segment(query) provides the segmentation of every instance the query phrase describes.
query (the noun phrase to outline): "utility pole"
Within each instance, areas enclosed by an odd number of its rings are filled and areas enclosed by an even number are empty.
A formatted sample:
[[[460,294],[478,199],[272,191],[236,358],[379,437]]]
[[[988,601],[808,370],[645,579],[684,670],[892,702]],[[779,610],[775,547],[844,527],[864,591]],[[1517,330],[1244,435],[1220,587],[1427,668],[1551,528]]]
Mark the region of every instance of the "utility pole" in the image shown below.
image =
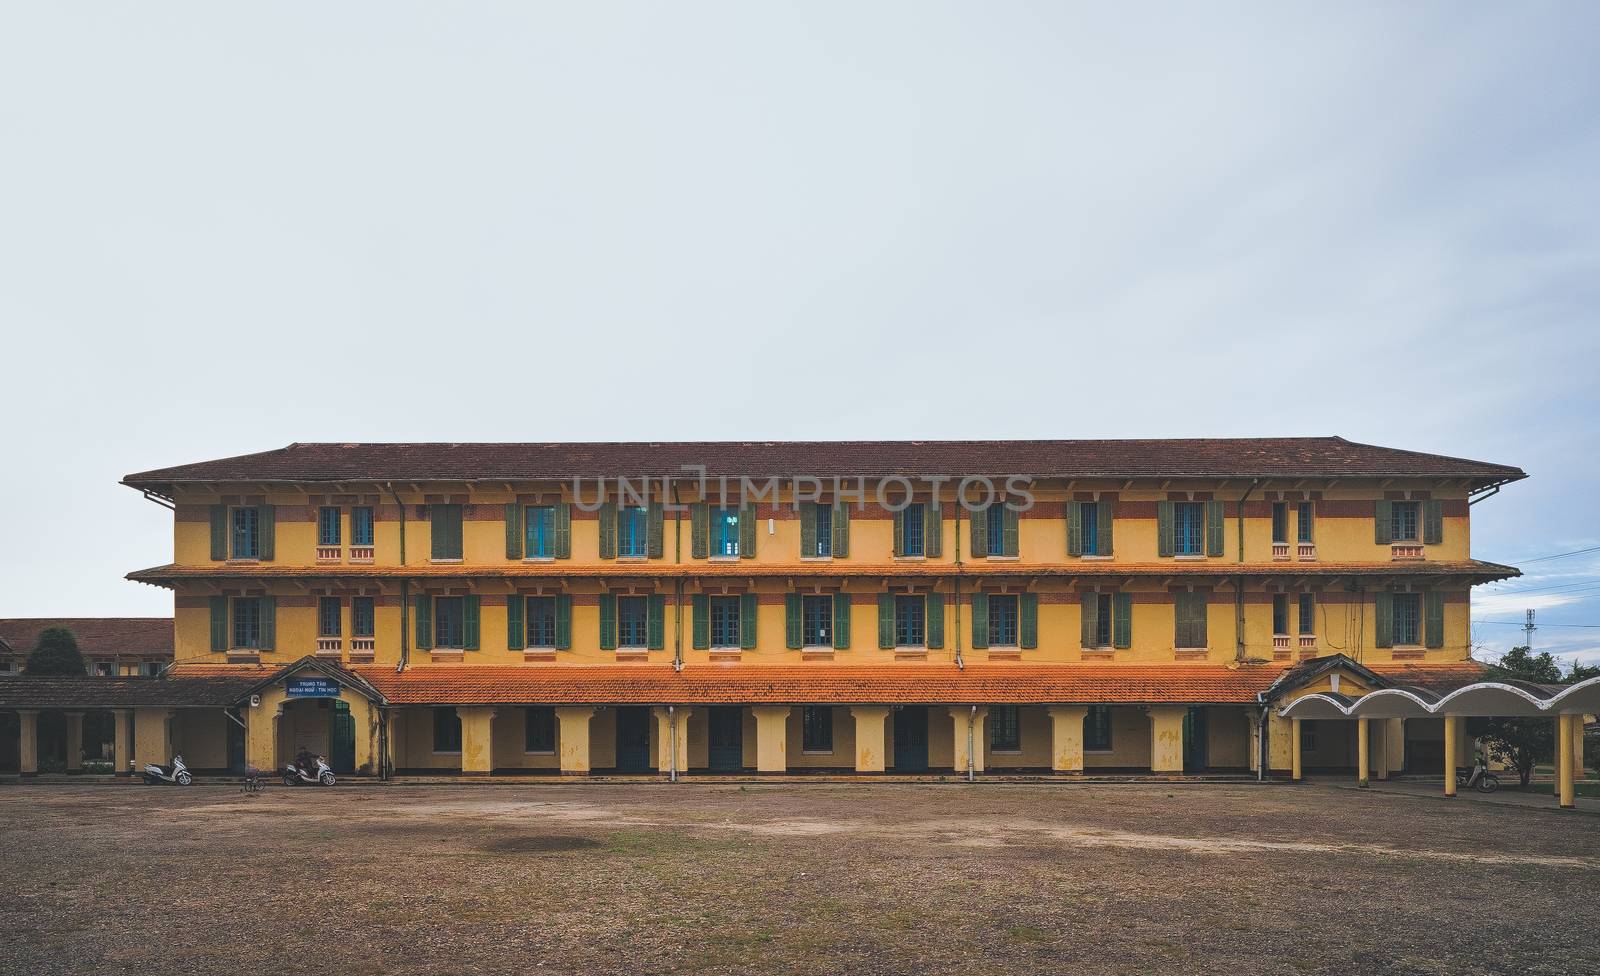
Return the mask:
[[[1535,620],[1535,615],[1536,611],[1532,609],[1526,609],[1526,619],[1523,629],[1525,633],[1525,639],[1524,644],[1531,654],[1533,642],[1533,634],[1536,629]]]

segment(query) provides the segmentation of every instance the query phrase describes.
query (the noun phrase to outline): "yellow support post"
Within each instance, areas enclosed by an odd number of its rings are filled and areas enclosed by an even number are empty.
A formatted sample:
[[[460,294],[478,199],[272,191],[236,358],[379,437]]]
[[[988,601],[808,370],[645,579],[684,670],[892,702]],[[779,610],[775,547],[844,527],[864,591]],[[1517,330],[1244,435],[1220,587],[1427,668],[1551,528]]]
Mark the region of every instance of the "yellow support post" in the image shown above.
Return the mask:
[[[1572,725],[1577,716],[1569,715],[1561,715],[1558,719],[1557,735],[1558,751],[1556,762],[1558,773],[1559,806],[1564,809],[1571,809],[1575,807],[1575,790],[1572,755],[1574,739],[1572,732]]]
[[[1370,746],[1370,740],[1369,719],[1361,717],[1358,721],[1358,787],[1365,788],[1369,786],[1370,770],[1369,750]]]
[[[1456,716],[1444,716],[1444,796],[1455,797],[1457,793],[1456,779],[1457,775],[1460,718]]]
[[[1299,782],[1302,778],[1301,743],[1301,719],[1295,717],[1291,722],[1292,733],[1291,738],[1291,781]]]

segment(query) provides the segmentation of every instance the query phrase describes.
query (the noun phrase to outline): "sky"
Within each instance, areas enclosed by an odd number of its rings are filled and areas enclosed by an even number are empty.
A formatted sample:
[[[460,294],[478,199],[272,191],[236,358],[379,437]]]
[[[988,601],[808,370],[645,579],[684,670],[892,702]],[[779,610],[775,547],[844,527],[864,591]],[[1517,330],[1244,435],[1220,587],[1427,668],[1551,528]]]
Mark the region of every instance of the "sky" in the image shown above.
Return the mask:
[[[0,7],[0,520],[0,616],[169,614],[171,595],[122,576],[171,559],[171,514],[116,483],[125,473],[311,441],[1324,435],[1519,465],[1533,476],[1474,507],[1474,556],[1511,563],[1600,545],[1597,446],[1600,280],[1600,5],[1588,3],[1078,5],[1061,3],[149,4],[15,2]],[[1522,610],[1538,609],[1536,648],[1600,663],[1600,552],[1527,563],[1528,575],[1474,597],[1474,639],[1489,656],[1520,642]]]

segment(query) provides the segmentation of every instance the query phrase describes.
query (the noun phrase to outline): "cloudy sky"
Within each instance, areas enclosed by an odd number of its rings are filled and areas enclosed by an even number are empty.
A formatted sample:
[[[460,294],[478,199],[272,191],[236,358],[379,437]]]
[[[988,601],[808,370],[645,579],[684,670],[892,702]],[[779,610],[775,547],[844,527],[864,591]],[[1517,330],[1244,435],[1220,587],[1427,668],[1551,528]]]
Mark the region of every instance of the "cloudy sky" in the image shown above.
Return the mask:
[[[124,572],[170,559],[170,515],[115,482],[127,472],[313,440],[1183,436],[1320,434],[1517,464],[1534,476],[1475,508],[1475,555],[1511,562],[1598,546],[1600,302],[1600,4],[1268,4],[1099,8],[1058,3],[552,4],[39,4],[0,9],[0,396],[0,616],[167,614],[169,594],[121,580]],[[1600,661],[1600,552],[1528,563],[1525,579],[1480,591],[1475,636],[1491,651],[1511,646],[1523,608],[1539,609],[1537,646]]]

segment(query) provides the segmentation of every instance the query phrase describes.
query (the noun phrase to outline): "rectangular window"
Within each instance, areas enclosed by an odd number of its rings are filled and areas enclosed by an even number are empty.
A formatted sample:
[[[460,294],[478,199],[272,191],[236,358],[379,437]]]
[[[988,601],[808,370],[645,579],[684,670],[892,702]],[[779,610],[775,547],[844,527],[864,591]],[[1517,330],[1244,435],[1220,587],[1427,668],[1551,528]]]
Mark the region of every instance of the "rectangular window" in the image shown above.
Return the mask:
[[[352,602],[352,636],[360,638],[370,638],[375,636],[375,608],[374,597],[353,597]]]
[[[987,555],[994,556],[1005,556],[1005,537],[1006,509],[1004,503],[995,502],[987,507],[985,513],[987,544]]]
[[[531,596],[526,598],[526,648],[552,648],[556,646],[556,598],[552,596]]]
[[[465,647],[465,623],[464,598],[459,596],[435,598],[434,617],[435,647],[443,649],[460,649]]]
[[[261,602],[259,598],[249,597],[247,598],[233,598],[232,603],[233,625],[233,648],[250,649],[259,648],[261,636]]]
[[[988,717],[991,750],[997,752],[1020,752],[1020,724],[1019,707],[1012,705],[991,706]]]
[[[1392,633],[1394,645],[1421,645],[1421,593],[1398,593],[1393,596],[1393,618]]]
[[[990,595],[988,602],[988,642],[990,647],[1014,647],[1018,645],[1018,596],[1009,594]]]
[[[911,503],[902,511],[902,554],[906,556],[925,556],[924,528],[925,524],[924,507],[922,503]]]
[[[1300,501],[1297,506],[1297,542],[1311,544],[1314,537],[1314,514],[1313,501]]]
[[[374,515],[372,506],[356,506],[351,509],[351,545],[356,546],[374,546]]]
[[[259,558],[260,549],[259,526],[259,510],[254,507],[236,507],[231,510],[231,547],[232,559],[250,559]]]
[[[619,508],[617,518],[617,554],[623,557],[645,557],[648,553],[648,510],[641,505]]]
[[[1394,542],[1419,542],[1418,526],[1419,522],[1418,514],[1419,503],[1415,501],[1397,501],[1391,504],[1391,537]]]
[[[1288,621],[1289,603],[1287,594],[1273,594],[1272,611],[1272,626],[1274,635],[1285,635],[1289,633],[1289,625]]]
[[[1203,502],[1178,502],[1173,505],[1174,519],[1174,552],[1180,555],[1200,555],[1204,553],[1204,536],[1205,506]]]
[[[159,675],[161,667],[160,662],[149,661],[141,663],[140,670],[140,675],[147,677],[155,677]]]
[[[1098,522],[1098,502],[1086,502],[1079,505],[1081,528],[1081,550],[1084,555],[1099,555]]]
[[[1112,735],[1111,714],[1109,706],[1095,705],[1089,707],[1085,720],[1084,737],[1084,747],[1086,751],[1107,752],[1112,750]]]
[[[533,706],[525,709],[525,752],[531,754],[553,754],[555,750],[556,728],[556,717],[554,708],[549,706]]]
[[[1311,593],[1304,593],[1299,596],[1298,633],[1303,636],[1313,636],[1315,632],[1315,596]]]
[[[618,646],[643,648],[648,646],[647,622],[648,618],[647,598],[643,596],[619,596],[616,601],[617,611]]]
[[[461,752],[462,735],[460,719],[455,707],[433,707],[433,753],[457,753]]]
[[[803,740],[803,751],[807,753],[833,753],[833,714],[831,706],[804,706],[802,712]]]
[[[1302,755],[1315,752],[1317,748],[1316,737],[1316,727],[1314,722],[1304,721],[1301,724],[1301,751]]]
[[[325,597],[319,598],[318,609],[318,636],[332,638],[341,636],[342,630],[342,601],[337,597]]]
[[[737,596],[713,596],[709,600],[711,631],[711,646],[717,648],[737,648],[741,646],[740,637],[740,608],[741,598]]]
[[[921,647],[925,642],[925,597],[920,595],[898,595],[895,599],[895,640],[897,646]]]
[[[458,504],[435,504],[430,506],[431,540],[431,558],[437,560],[461,559],[463,555],[463,506]]]
[[[1272,543],[1288,543],[1288,515],[1287,504],[1283,502],[1273,502],[1271,513]]]
[[[802,601],[803,646],[814,647],[831,646],[833,629],[832,622],[834,595],[804,595]]]
[[[321,506],[318,512],[318,546],[337,546],[341,544],[341,508],[334,506]]]
[[[114,676],[115,672],[112,664],[108,662],[98,662],[93,665],[93,672],[96,676],[107,677]]]
[[[833,509],[832,504],[819,504],[813,505],[813,516],[815,520],[814,530],[816,541],[815,552],[805,554],[811,556],[827,557],[832,556],[832,531]]]
[[[1096,632],[1095,636],[1096,646],[1102,648],[1111,647],[1113,642],[1113,595],[1105,593],[1097,595]]]
[[[714,557],[721,556],[739,556],[740,516],[739,509],[735,507],[712,507],[710,511],[710,555]]]
[[[525,557],[530,558],[553,558],[555,554],[554,533],[554,524],[555,510],[553,506],[528,506],[525,510]]]

